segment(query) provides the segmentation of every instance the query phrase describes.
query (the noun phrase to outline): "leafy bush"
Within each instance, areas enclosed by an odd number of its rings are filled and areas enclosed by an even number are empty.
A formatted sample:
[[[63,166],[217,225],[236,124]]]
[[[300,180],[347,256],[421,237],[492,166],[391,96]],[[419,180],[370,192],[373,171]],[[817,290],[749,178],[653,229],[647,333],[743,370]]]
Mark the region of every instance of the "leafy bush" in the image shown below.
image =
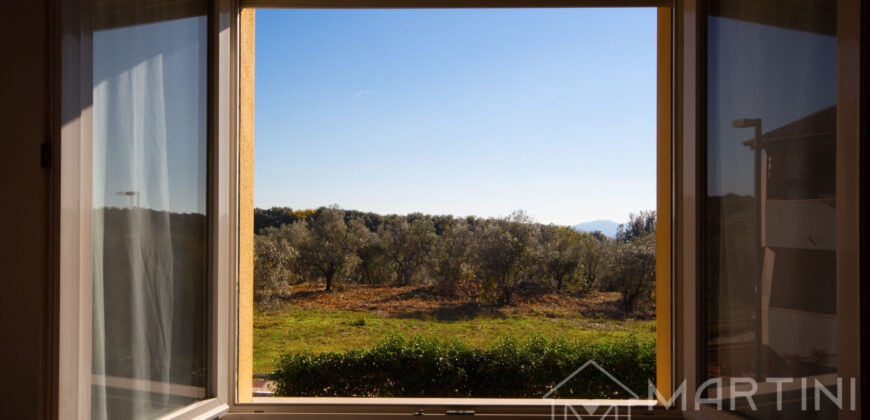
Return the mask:
[[[655,342],[633,338],[601,344],[567,341],[562,338],[549,339],[538,337],[522,342],[506,338],[485,349],[470,349],[457,342],[396,335],[387,338],[369,350],[353,350],[341,353],[301,354],[284,354],[279,361],[277,370],[270,377],[275,382],[274,391],[278,396],[359,397],[464,397],[540,398],[588,361],[592,359],[640,396],[646,395],[647,381],[655,379]],[[552,394],[556,398],[632,398],[629,393],[613,382],[593,366],[589,366]]]

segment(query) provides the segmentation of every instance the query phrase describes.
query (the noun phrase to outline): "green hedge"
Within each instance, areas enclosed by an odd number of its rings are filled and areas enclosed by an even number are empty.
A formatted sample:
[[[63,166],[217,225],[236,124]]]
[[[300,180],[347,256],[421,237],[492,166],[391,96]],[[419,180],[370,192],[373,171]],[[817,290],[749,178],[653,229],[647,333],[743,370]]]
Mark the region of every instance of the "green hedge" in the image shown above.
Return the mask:
[[[353,350],[340,353],[302,354],[283,354],[271,379],[275,381],[274,392],[279,396],[347,397],[352,396],[385,397],[466,397],[539,398],[589,360],[594,360],[642,398],[647,394],[648,380],[655,381],[655,342],[632,337],[607,343],[569,342],[561,338],[549,339],[536,337],[524,342],[504,339],[485,349],[470,349],[457,342],[417,337],[408,338],[398,335],[387,338],[369,350]],[[629,394],[591,365],[554,393],[555,398],[632,398]]]

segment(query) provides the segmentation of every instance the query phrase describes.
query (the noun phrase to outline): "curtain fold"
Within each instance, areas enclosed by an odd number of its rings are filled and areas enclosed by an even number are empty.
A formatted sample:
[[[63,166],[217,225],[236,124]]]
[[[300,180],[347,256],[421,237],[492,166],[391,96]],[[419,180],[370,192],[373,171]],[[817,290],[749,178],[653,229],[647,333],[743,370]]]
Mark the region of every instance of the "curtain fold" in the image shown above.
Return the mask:
[[[91,411],[93,419],[145,419],[158,417],[205,397],[205,263],[206,237],[205,194],[206,112],[206,18],[202,16],[94,32],[93,129],[93,222],[92,361]]]
[[[151,392],[148,398],[134,398],[130,418],[147,418],[155,406],[168,405],[172,361],[173,271],[172,227],[168,212],[150,210],[169,208],[169,181],[162,55],[157,55],[142,62],[131,69],[101,82],[94,90],[95,157],[104,159],[94,165],[95,170],[111,168],[118,181],[129,186],[129,190],[114,192],[130,200],[130,206],[116,211],[114,217],[106,218],[106,209],[96,209],[94,219],[94,338],[93,363],[95,375],[116,376],[158,382],[157,393]],[[107,418],[106,386],[94,390],[94,418]],[[111,296],[114,302],[108,301],[105,292],[106,282],[125,282],[128,287],[126,296]],[[107,312],[130,327],[126,330],[115,331],[109,343],[106,338]],[[104,182],[94,190],[105,192],[105,173],[95,177]],[[115,353],[106,357],[107,346]],[[143,201],[150,208],[142,207]]]

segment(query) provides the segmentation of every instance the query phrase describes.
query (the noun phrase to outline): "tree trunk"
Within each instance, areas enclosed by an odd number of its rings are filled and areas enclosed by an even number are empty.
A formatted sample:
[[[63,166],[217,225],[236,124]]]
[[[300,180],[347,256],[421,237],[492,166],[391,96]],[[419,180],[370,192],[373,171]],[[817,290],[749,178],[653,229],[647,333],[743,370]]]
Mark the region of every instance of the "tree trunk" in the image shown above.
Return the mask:
[[[501,305],[508,305],[511,303],[512,295],[512,291],[510,287],[507,282],[509,280],[505,277],[501,281],[502,294],[501,301],[502,299]]]
[[[399,266],[400,275],[399,276],[399,286],[406,286],[410,284],[410,280],[412,276],[412,269],[405,264]]]
[[[334,275],[330,273],[331,274],[326,274],[324,275],[325,281],[325,291],[327,292],[331,292],[332,288],[333,279]]]

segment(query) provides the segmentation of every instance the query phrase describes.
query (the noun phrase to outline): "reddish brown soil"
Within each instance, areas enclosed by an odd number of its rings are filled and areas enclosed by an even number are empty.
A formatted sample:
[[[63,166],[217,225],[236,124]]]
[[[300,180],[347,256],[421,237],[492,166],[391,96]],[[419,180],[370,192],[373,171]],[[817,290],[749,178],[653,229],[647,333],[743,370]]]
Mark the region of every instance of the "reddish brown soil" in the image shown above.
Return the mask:
[[[466,297],[450,297],[437,294],[431,286],[342,285],[332,292],[324,292],[322,284],[305,283],[289,287],[283,300],[285,305],[298,309],[322,309],[367,312],[375,312],[387,315],[395,315],[419,312],[432,312],[447,309],[464,313],[503,315],[518,313],[537,313],[557,316],[568,313],[577,313],[594,317],[621,318],[625,316],[620,309],[620,293],[591,291],[581,296],[548,292],[538,292],[522,291],[515,296],[511,305],[498,307],[484,305]],[[648,318],[654,315],[654,308],[649,308],[642,313],[633,314],[633,317]]]

